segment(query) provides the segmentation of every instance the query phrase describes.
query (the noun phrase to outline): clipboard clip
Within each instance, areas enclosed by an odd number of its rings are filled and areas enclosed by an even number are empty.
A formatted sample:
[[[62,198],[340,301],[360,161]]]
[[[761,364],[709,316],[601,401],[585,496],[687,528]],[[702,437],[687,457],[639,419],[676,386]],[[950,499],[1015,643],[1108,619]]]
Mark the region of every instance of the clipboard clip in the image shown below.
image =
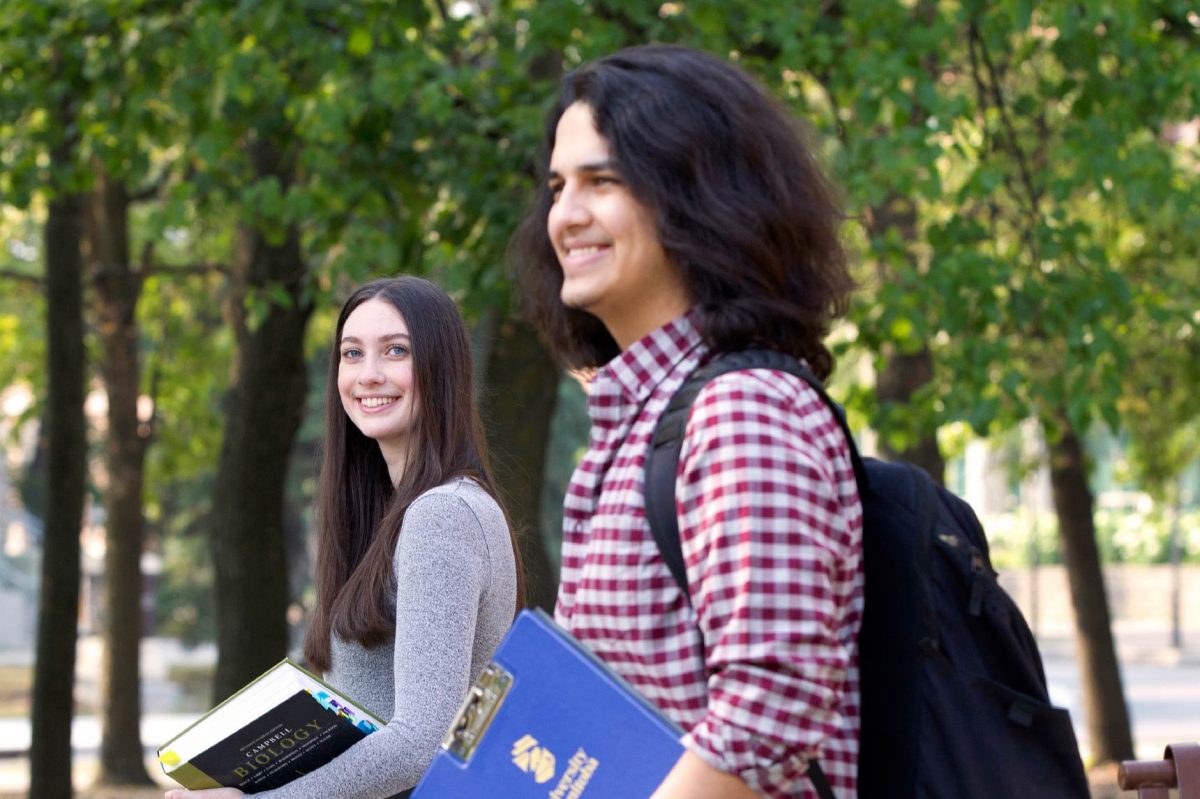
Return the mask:
[[[442,748],[463,761],[469,761],[512,685],[513,675],[494,662],[487,665],[477,681],[471,688],[442,743]]]

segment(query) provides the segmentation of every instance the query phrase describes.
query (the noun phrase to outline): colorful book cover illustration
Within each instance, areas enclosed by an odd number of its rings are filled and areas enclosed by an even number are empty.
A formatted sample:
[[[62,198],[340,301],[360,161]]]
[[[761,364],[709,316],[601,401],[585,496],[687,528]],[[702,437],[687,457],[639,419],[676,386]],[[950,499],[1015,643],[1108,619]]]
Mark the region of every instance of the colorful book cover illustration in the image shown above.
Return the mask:
[[[623,680],[541,611],[522,611],[463,706],[435,759],[413,794],[413,799],[470,799],[488,797],[555,799],[626,799],[650,796],[683,753],[680,730]]]
[[[366,735],[382,726],[383,722],[288,659],[285,659],[159,748],[159,759],[166,774],[186,788],[234,787],[250,794],[279,787],[327,763]]]

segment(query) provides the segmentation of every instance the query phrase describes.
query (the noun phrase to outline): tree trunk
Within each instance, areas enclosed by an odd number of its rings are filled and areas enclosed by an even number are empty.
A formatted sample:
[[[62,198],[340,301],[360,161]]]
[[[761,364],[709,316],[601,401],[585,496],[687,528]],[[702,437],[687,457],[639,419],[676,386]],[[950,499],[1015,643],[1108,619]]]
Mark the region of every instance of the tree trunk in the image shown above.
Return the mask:
[[[538,340],[536,332],[530,325],[510,317],[501,321],[487,361],[482,405],[493,461],[510,516],[516,530],[526,573],[526,604],[552,610],[557,594],[557,574],[549,559],[541,534],[541,495],[551,423],[557,398],[559,370]]]
[[[1093,762],[1113,762],[1134,758],[1134,753],[1129,717],[1125,703],[1095,531],[1093,498],[1088,485],[1083,448],[1072,424],[1063,412],[1058,420],[1062,433],[1058,440],[1048,440],[1053,501],[1058,520],[1063,557],[1074,610],[1084,712]]]
[[[1182,595],[1182,583],[1181,570],[1183,551],[1181,526],[1183,481],[1183,476],[1179,475],[1175,479],[1175,484],[1170,505],[1170,522],[1168,542],[1168,550],[1170,571],[1169,610],[1170,625],[1169,641],[1172,648],[1181,652],[1183,647],[1181,609]]]
[[[923,346],[918,352],[911,354],[897,352],[894,348],[885,348],[885,365],[877,377],[877,392],[881,407],[910,404],[916,392],[933,379],[933,364],[930,350]],[[910,447],[894,448],[881,436],[881,450],[885,458],[893,460],[907,460],[923,468],[939,484],[944,484],[945,462],[941,455],[935,430],[924,431]]]
[[[307,267],[302,257],[298,230],[292,224],[281,243],[269,244],[262,232],[249,228],[240,229],[235,280],[245,288],[232,296],[234,319],[239,328],[239,343],[227,406],[226,421],[213,492],[211,542],[215,579],[218,660],[213,689],[215,701],[223,700],[283,657],[288,647],[287,607],[289,603],[284,532],[284,499],[289,453],[302,417],[307,381],[303,347],[305,330],[311,307],[307,294]],[[260,140],[249,146],[250,156],[259,179],[276,177],[286,190],[292,171],[280,148]],[[248,290],[255,302],[268,304],[257,324],[246,324],[240,311]],[[287,303],[269,299],[271,289],[284,291]]]
[[[44,232],[46,263],[47,386],[45,420],[47,427],[47,484],[31,720],[30,796],[40,799],[69,799],[72,795],[72,767],[71,730],[80,588],[80,539],[86,483],[87,443],[84,413],[85,377],[81,242],[82,228],[82,200],[78,195],[60,194],[50,200]],[[67,142],[53,149],[50,170],[58,175],[69,166],[74,156],[73,143]],[[74,121],[69,110],[59,122],[67,130]]]
[[[886,344],[880,353],[883,364],[877,375],[877,394],[883,418],[887,419],[893,409],[910,405],[917,392],[934,378],[932,354],[924,343],[914,353],[901,352],[895,344]],[[890,230],[896,230],[906,244],[914,245],[918,238],[916,209],[912,201],[893,194],[877,207],[871,208],[868,214],[868,227],[872,238],[882,237]],[[880,436],[880,448],[884,457],[893,460],[907,460],[923,468],[939,485],[944,483],[945,463],[938,446],[936,429],[917,431],[910,446],[894,447],[885,435]],[[881,258],[877,263],[876,271],[881,283],[894,280],[894,276]],[[916,271],[915,257],[910,246],[908,250],[909,269]]]
[[[877,393],[883,421],[880,427],[896,429],[897,425],[887,422],[893,410],[910,406],[919,390],[934,380],[932,353],[924,342],[915,350],[907,352],[890,343],[884,345],[879,354],[883,364],[877,375]],[[905,270],[914,274],[918,272],[918,261],[914,250],[920,239],[917,210],[914,201],[905,194],[891,190],[881,203],[868,209],[866,216],[868,231],[873,240],[880,240],[890,231],[895,230],[905,244]],[[939,484],[945,484],[945,463],[937,443],[937,430],[935,425],[931,428],[915,429],[905,439],[908,445],[896,446],[884,435],[879,436],[881,453],[887,459],[909,461],[922,468]],[[913,25],[926,27],[936,14],[936,4],[930,0],[918,0],[913,7]],[[925,128],[928,113],[914,93],[910,98],[909,127],[918,130]],[[938,53],[930,51],[921,58],[923,69],[935,80],[938,73]],[[881,284],[894,282],[895,275],[881,256],[876,262],[876,273]]]
[[[94,306],[102,354],[100,369],[108,398],[108,428],[105,446],[107,484],[104,488],[106,519],[103,632],[104,636],[102,732],[99,781],[108,784],[152,784],[145,767],[141,736],[140,643],[143,624],[141,560],[144,530],[142,497],[145,436],[138,419],[140,384],[139,346],[136,308],[142,285],[142,276],[130,263],[128,239],[128,197],[124,187],[99,169],[87,219],[85,247],[95,285]]]

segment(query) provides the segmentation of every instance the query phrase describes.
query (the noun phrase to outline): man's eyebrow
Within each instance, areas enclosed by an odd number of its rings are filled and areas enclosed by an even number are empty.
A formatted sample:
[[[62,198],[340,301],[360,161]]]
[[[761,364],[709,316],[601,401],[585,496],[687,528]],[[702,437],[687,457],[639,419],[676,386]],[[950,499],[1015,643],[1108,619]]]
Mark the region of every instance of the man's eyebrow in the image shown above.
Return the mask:
[[[614,171],[616,170],[615,162],[610,159],[600,161],[585,163],[575,167],[575,171],[593,173],[591,172]],[[548,172],[548,179],[561,178],[562,176],[558,171],[551,168]]]

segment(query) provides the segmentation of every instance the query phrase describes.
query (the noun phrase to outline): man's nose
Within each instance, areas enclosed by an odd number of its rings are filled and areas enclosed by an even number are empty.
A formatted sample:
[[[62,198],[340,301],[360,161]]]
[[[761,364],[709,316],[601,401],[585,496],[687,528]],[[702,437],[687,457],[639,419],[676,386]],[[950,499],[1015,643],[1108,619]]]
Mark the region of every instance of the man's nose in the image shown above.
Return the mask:
[[[572,188],[564,187],[551,210],[551,225],[574,226],[587,223],[590,219],[590,209],[586,202],[586,198]]]

